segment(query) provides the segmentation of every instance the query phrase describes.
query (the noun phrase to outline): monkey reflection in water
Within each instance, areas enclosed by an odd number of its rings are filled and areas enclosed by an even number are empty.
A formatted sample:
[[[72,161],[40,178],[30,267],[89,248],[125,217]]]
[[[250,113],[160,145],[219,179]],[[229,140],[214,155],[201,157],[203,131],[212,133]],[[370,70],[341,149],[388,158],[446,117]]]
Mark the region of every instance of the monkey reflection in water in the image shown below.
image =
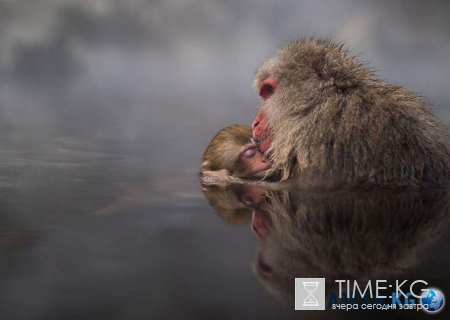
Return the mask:
[[[264,182],[255,182],[240,179],[230,180],[230,177],[250,179],[263,178],[271,166],[266,157],[262,154],[252,136],[252,129],[250,126],[238,125],[232,125],[221,130],[214,136],[204,153],[201,167],[202,189],[211,206],[216,209],[217,214],[230,224],[242,224],[248,222],[251,218],[252,210],[256,209],[256,205],[265,199],[265,191],[260,188],[250,188],[250,185],[265,186]],[[232,181],[236,183],[227,188],[223,188]],[[224,184],[216,184],[222,177],[224,180]],[[213,183],[209,184],[208,178],[213,178]]]
[[[266,200],[266,190],[262,188],[243,184],[235,184],[226,186],[219,184],[212,184],[208,185],[202,185],[203,192],[210,205],[214,208],[217,214],[226,222],[233,225],[239,225],[248,223],[251,220],[253,211],[258,209]]]
[[[294,303],[294,278],[327,278],[327,290],[332,290],[336,279],[355,279],[359,281],[394,278],[401,273],[403,277],[419,263],[423,250],[437,240],[449,223],[450,197],[446,188],[450,180],[450,148],[447,133],[426,102],[416,94],[401,87],[388,84],[376,78],[372,70],[352,56],[343,46],[326,39],[306,39],[289,43],[279,51],[275,57],[265,62],[256,74],[254,83],[263,101],[253,124],[253,136],[270,164],[263,174],[253,176],[275,182],[246,181],[249,175],[236,174],[228,167],[206,168],[201,177],[203,183],[209,183],[204,194],[222,218],[227,219],[240,207],[253,212],[252,229],[260,241],[261,249],[253,264],[254,273],[263,286],[279,300],[291,305]],[[238,153],[218,151],[226,145],[218,143],[213,154],[224,156]],[[253,195],[251,206],[245,206],[242,194]],[[226,174],[218,176],[220,169],[227,169]],[[304,190],[300,192],[289,191],[290,187]],[[238,182],[240,186],[224,187]],[[227,203],[235,205],[227,208]]]
[[[210,189],[209,198],[225,200],[224,194],[232,193],[236,199],[242,199],[243,195],[255,194],[251,207],[253,211],[252,229],[260,244],[260,249],[253,262],[253,271],[260,283],[279,301],[290,306],[294,306],[294,278],[326,278],[326,290],[337,292],[335,279],[354,279],[364,284],[371,279],[388,279],[405,278],[423,259],[425,250],[440,238],[449,225],[450,205],[450,191],[444,188],[438,189],[393,191],[381,190],[361,193],[354,192],[313,193],[265,190],[265,196],[261,193],[265,189],[248,186],[230,187]],[[219,211],[220,216],[226,219]]]

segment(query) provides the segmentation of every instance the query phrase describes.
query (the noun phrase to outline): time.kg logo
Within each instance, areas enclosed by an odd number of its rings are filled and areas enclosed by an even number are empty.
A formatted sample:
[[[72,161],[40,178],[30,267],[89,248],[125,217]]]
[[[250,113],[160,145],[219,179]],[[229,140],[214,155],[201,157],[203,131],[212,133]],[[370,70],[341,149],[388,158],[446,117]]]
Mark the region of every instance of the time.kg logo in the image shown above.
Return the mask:
[[[295,278],[295,310],[325,310],[325,278]]]

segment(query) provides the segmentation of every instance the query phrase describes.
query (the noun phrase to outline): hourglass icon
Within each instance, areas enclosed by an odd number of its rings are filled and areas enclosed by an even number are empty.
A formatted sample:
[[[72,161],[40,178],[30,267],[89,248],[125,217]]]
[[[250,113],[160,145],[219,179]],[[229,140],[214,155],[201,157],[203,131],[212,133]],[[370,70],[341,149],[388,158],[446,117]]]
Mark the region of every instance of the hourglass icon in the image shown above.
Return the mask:
[[[303,282],[303,286],[305,290],[309,293],[305,300],[304,299],[303,306],[311,307],[314,307],[319,306],[318,300],[313,296],[313,293],[318,287],[319,282]]]

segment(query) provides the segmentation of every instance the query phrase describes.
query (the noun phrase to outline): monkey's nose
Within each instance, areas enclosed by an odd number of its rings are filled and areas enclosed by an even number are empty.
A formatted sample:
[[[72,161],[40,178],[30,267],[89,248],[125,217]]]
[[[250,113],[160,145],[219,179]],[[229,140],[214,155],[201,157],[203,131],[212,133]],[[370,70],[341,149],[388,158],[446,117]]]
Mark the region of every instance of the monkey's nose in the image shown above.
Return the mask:
[[[259,124],[260,123],[258,119],[255,119],[252,125],[252,128],[255,129]]]

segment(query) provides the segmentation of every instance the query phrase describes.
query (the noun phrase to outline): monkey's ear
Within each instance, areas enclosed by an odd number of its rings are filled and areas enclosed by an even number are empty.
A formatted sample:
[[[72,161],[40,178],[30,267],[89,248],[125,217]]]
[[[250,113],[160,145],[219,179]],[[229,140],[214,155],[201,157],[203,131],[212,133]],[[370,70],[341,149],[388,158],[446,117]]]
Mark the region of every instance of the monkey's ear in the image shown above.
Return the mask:
[[[205,192],[211,191],[210,190],[210,186],[204,183],[201,183],[202,190]]]
[[[200,168],[200,170],[201,172],[206,171],[211,171],[211,165],[209,161],[204,161],[206,162],[203,162]]]
[[[325,67],[326,66],[325,53],[320,53],[313,57],[312,61],[311,62],[311,66],[314,71],[318,76],[320,79],[324,80],[328,80],[330,77]]]

